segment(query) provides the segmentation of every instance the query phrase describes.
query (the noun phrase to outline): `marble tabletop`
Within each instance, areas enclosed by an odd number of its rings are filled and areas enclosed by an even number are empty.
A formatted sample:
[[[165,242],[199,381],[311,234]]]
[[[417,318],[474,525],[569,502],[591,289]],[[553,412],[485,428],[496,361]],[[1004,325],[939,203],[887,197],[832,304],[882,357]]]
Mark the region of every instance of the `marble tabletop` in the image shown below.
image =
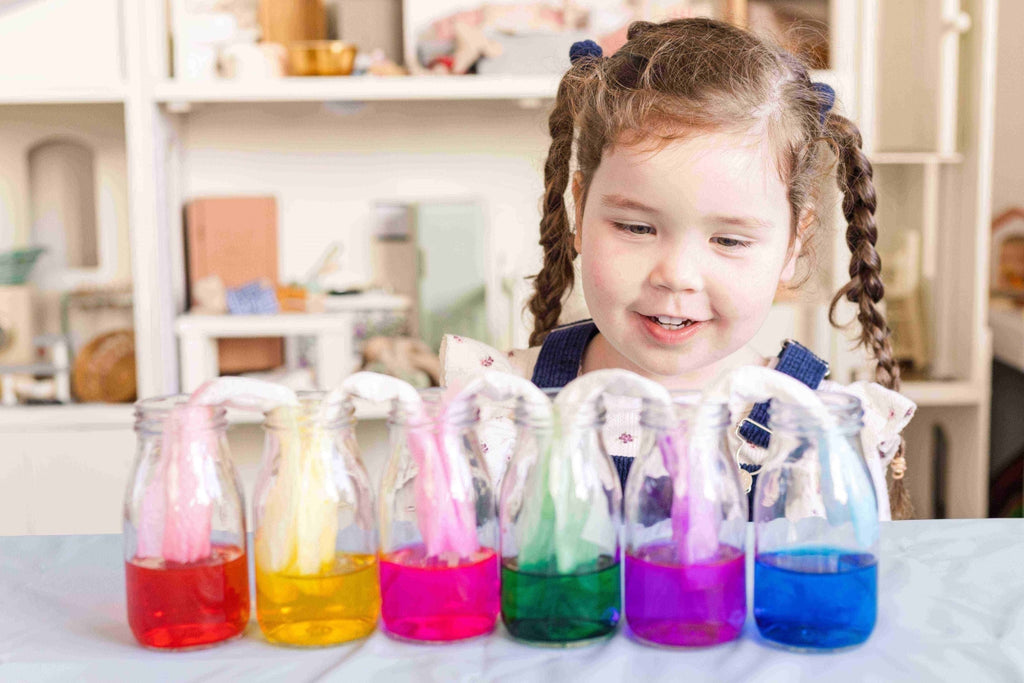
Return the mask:
[[[452,645],[426,646],[393,641],[379,631],[364,641],[325,649],[303,650],[275,647],[265,643],[253,619],[244,637],[206,650],[169,654],[143,649],[135,643],[126,621],[121,537],[116,535],[0,537],[0,681],[200,680],[479,681],[722,681],[921,681],[925,680],[1024,681],[1024,519],[885,522],[882,526],[879,581],[880,601],[877,628],[865,646],[835,654],[799,654],[775,648],[760,638],[750,616],[739,640],[712,648],[682,651],[653,648],[632,641],[622,629],[612,638],[590,646],[566,649],[537,648],[511,641],[501,628],[489,637]]]

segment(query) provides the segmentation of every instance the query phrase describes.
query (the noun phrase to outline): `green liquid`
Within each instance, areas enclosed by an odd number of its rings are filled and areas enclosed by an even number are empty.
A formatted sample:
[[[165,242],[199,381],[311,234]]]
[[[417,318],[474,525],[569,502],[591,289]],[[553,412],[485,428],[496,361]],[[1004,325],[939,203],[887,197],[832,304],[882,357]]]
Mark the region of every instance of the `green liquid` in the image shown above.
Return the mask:
[[[501,610],[503,622],[512,636],[521,640],[546,643],[567,643],[597,638],[613,633],[621,615],[620,565],[610,557],[604,556],[599,559],[593,571],[569,575],[554,575],[518,571],[514,560],[505,560],[501,570]]]

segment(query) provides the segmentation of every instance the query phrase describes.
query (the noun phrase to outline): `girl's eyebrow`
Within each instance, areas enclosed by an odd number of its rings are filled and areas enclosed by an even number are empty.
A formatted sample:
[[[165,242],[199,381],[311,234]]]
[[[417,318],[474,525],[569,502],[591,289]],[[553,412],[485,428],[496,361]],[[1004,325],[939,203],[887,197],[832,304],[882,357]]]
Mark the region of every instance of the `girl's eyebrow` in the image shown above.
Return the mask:
[[[658,209],[647,205],[634,199],[618,194],[607,194],[601,196],[601,205],[607,208],[614,208],[639,211],[654,214],[661,213]]]
[[[726,215],[712,215],[707,217],[707,220],[712,223],[723,224],[731,226],[766,229],[771,229],[771,224],[767,221],[756,216]]]

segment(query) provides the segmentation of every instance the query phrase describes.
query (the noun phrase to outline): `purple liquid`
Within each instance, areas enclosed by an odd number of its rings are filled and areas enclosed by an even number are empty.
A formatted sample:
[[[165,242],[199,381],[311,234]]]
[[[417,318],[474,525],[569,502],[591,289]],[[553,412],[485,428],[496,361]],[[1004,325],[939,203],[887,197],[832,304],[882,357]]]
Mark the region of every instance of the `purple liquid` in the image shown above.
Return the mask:
[[[424,545],[418,544],[381,556],[380,577],[382,600],[382,619],[385,632],[405,639],[429,642],[446,642],[488,634],[494,629],[500,608],[499,558],[493,549],[481,548],[470,558],[462,558],[453,567],[442,559],[427,556]]]
[[[670,543],[658,543],[642,547],[634,553],[627,553],[625,561],[625,614],[629,628],[638,638],[654,643],[673,646],[706,646],[726,642],[739,636],[746,617],[745,560],[743,551],[732,546],[720,545],[714,558],[704,563],[685,565],[678,563],[675,546]]]

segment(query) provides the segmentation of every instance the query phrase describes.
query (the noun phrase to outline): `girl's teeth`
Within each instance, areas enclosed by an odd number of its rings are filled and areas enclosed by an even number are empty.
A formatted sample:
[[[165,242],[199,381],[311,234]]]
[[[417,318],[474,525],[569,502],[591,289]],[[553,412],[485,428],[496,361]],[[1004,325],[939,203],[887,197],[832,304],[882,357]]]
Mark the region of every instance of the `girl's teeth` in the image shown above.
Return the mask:
[[[667,329],[679,329],[691,325],[692,321],[684,319],[665,316],[649,316],[651,320],[656,322]]]

